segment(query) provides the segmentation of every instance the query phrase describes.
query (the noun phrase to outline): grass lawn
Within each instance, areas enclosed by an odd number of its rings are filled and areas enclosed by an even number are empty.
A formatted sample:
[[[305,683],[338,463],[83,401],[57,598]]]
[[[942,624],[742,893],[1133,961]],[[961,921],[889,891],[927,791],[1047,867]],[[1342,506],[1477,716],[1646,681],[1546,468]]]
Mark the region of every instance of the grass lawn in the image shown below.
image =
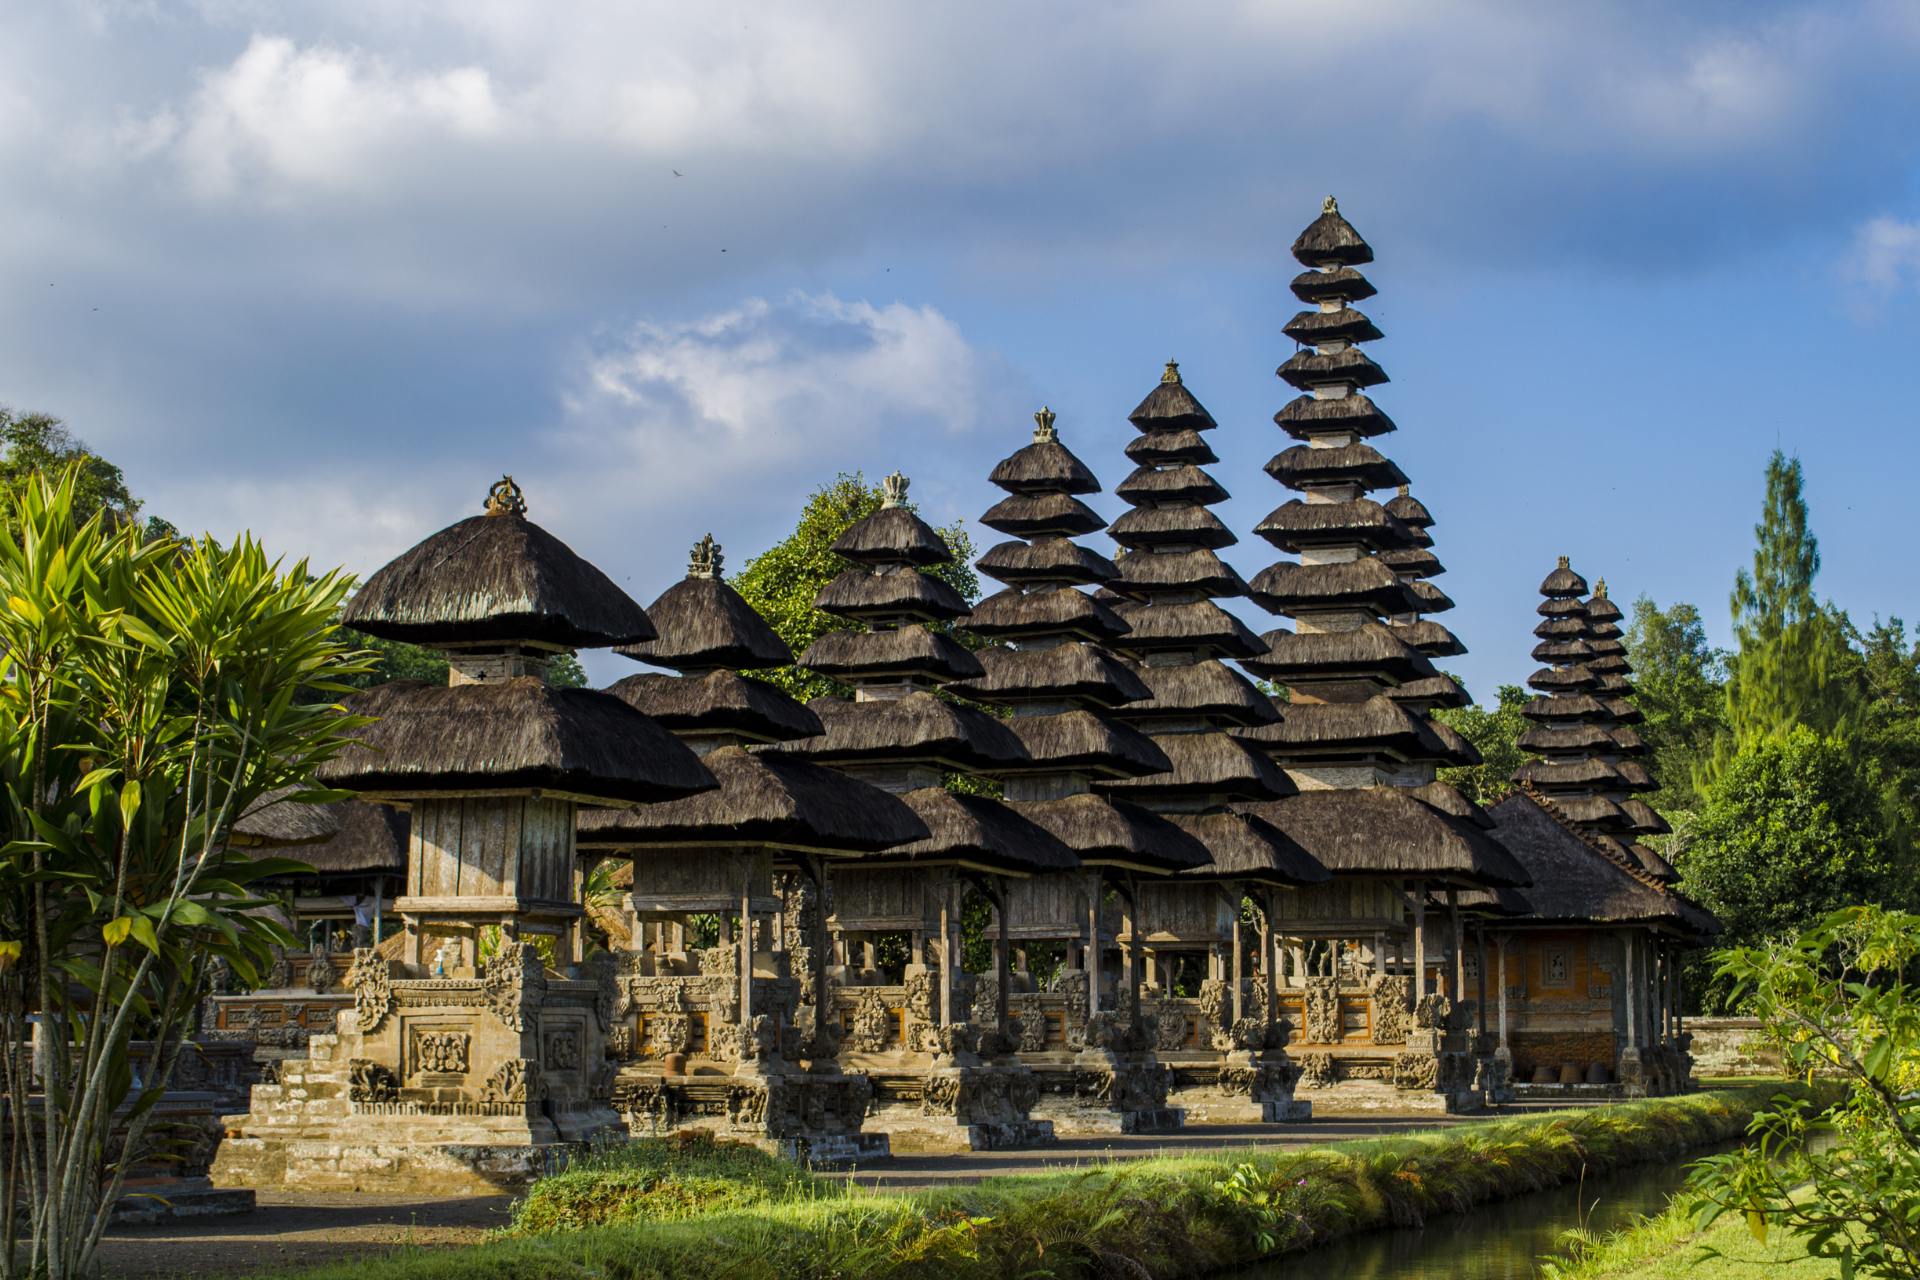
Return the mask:
[[[1777,1229],[1770,1231],[1766,1245],[1754,1240],[1744,1220],[1729,1216],[1718,1221],[1704,1233],[1684,1235],[1658,1256],[1624,1270],[1603,1271],[1593,1274],[1625,1280],[1837,1280],[1839,1273],[1837,1261],[1808,1258],[1800,1241]],[[1724,1256],[1697,1261],[1702,1246],[1710,1246]]]

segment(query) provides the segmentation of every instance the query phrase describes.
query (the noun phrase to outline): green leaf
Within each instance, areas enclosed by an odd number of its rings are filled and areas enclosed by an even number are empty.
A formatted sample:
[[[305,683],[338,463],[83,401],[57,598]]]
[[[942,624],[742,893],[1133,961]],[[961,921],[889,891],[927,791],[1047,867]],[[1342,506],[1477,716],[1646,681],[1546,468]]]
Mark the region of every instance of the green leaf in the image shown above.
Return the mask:
[[[109,921],[102,927],[102,935],[108,945],[117,946],[125,942],[133,927],[133,918],[122,916]]]

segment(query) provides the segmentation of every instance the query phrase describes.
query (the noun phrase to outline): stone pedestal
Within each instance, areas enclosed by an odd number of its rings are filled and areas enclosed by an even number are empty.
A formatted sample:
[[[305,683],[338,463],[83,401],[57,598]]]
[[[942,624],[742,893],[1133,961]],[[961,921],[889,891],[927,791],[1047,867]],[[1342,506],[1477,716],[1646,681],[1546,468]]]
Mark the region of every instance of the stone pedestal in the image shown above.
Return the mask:
[[[1138,1134],[1175,1131],[1185,1126],[1185,1110],[1168,1104],[1173,1071],[1158,1061],[1145,1027],[1120,1027],[1112,1014],[1098,1013],[1089,1016],[1085,1032],[1086,1047],[1072,1060],[1073,1095],[1047,1099],[1047,1114],[1061,1132]]]

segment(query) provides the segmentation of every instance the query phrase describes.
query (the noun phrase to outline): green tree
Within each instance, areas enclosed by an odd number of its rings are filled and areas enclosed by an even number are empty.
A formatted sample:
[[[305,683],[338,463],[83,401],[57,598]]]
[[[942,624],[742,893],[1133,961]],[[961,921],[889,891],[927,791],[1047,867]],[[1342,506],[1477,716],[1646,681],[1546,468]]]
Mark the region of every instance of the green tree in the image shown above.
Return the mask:
[[[112,528],[135,522],[143,504],[131,494],[121,469],[98,455],[66,429],[62,420],[46,413],[21,413],[0,405],[0,489],[13,502],[29,480],[36,475],[58,476],[71,468],[75,472],[73,510],[82,523],[101,511]],[[9,528],[17,532],[19,525],[18,511],[10,504],[6,515]],[[156,519],[150,522],[158,529],[171,530],[172,526]]]
[[[1437,710],[1433,716],[1465,737],[1480,753],[1484,761],[1478,766],[1440,769],[1438,779],[1453,786],[1474,803],[1488,804],[1512,789],[1511,776],[1527,758],[1516,744],[1516,739],[1532,725],[1520,713],[1531,697],[1524,688],[1516,685],[1499,686],[1497,706],[1491,711],[1477,704],[1463,708]]]
[[[841,572],[859,567],[828,550],[845,530],[880,507],[884,493],[858,473],[843,473],[813,494],[806,503],[794,532],[764,553],[748,560],[733,580],[734,587],[766,619],[797,656],[828,631],[857,625],[813,608],[816,595]],[[975,548],[959,521],[937,530],[954,553],[954,560],[926,571],[945,581],[970,602],[979,597],[979,580],[971,565]],[[845,694],[851,691],[836,682],[791,666],[751,673],[783,687],[802,700],[827,694]],[[980,644],[960,631],[954,637],[971,648]],[[948,630],[944,623],[934,630]]]
[[[1625,641],[1634,671],[1634,703],[1646,721],[1635,728],[1650,750],[1644,762],[1662,784],[1660,790],[1641,797],[1666,817],[1693,808],[1697,802],[1695,776],[1711,757],[1715,741],[1725,730],[1725,673],[1728,654],[1710,645],[1697,608],[1682,601],[1663,611],[1644,595],[1634,603]]]

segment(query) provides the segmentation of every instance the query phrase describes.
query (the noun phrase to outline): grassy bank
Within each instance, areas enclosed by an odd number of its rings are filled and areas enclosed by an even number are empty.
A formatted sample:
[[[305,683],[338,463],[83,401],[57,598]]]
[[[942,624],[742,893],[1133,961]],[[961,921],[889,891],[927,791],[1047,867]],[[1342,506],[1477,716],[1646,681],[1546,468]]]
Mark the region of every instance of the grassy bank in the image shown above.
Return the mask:
[[[1243,1150],[1127,1162],[1088,1171],[1025,1175],[940,1191],[877,1194],[802,1173],[747,1150],[694,1141],[639,1142],[538,1186],[519,1209],[514,1229],[486,1245],[443,1253],[418,1253],[306,1272],[308,1280],[553,1280],[589,1276],[612,1280],[793,1280],[1048,1276],[1060,1280],[1113,1276],[1175,1280],[1307,1247],[1359,1230],[1420,1224],[1429,1216],[1556,1185],[1590,1172],[1667,1156],[1681,1148],[1736,1137],[1779,1085],[1463,1127],[1439,1133],[1340,1144],[1295,1153]]]
[[[1543,1280],[1838,1280],[1838,1261],[1807,1257],[1803,1240],[1775,1228],[1763,1244],[1752,1236],[1742,1215],[1728,1214],[1703,1232],[1695,1228],[1696,1201],[1683,1194],[1666,1212],[1589,1243],[1573,1262],[1545,1264]],[[1720,1256],[1702,1256],[1705,1249],[1713,1250]]]

